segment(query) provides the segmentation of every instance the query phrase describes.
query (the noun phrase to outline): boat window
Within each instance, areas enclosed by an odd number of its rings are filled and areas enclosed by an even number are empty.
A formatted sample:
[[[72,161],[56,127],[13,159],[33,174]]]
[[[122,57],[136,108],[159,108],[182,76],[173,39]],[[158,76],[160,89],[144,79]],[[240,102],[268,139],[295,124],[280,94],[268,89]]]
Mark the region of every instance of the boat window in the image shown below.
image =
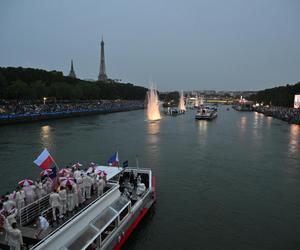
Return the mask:
[[[102,227],[103,228],[112,220],[118,215],[113,209],[109,208],[103,212],[100,216],[93,221],[94,226],[95,226],[100,230],[102,231]]]
[[[149,188],[149,174],[145,173],[140,174],[141,176],[141,182],[144,183],[147,189]]]
[[[119,182],[120,174],[118,174],[116,175],[110,179],[110,181],[117,182]]]
[[[113,203],[112,203],[110,207],[114,209],[115,211],[119,212],[126,206],[131,202],[127,199],[128,198],[121,196],[123,197],[121,197]]]
[[[83,249],[89,242],[92,239],[96,236],[98,232],[93,227],[89,226],[78,236],[76,236],[76,239],[69,245],[68,249],[77,250]]]
[[[117,218],[111,222],[103,231],[101,234],[101,239],[103,243],[107,237],[112,233],[117,226]]]
[[[121,211],[119,218],[120,216],[120,221],[124,221],[123,220],[129,212],[129,203],[126,208],[124,208],[122,212]]]

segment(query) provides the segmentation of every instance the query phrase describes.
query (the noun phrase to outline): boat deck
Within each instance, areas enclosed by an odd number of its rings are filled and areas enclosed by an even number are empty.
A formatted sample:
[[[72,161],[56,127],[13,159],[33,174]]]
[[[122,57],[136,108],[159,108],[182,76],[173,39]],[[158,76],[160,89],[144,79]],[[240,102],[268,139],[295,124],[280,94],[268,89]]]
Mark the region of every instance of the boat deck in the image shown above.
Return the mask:
[[[52,209],[46,196],[42,200],[43,203],[35,203],[29,204],[31,210],[24,210],[24,214],[20,213],[18,224],[18,228],[21,230],[24,244],[26,248],[43,249],[48,239],[52,237],[57,238],[57,232],[63,230],[71,224],[87,216],[88,220],[85,220],[82,225],[88,223],[84,230],[82,231],[82,237],[89,239],[86,235],[92,227],[93,234],[100,233],[101,242],[111,237],[111,232],[108,230],[111,225],[106,225],[106,223],[112,223],[106,220],[113,219],[113,227],[117,230],[116,228],[119,224],[134,207],[144,198],[150,187],[151,174],[149,174],[148,170],[138,169],[142,183],[144,183],[146,188],[145,192],[139,197],[132,197],[124,199],[123,195],[126,195],[124,183],[129,180],[132,186],[133,185],[131,173],[133,172],[127,168],[117,180],[109,180],[104,190],[103,194],[99,196],[95,193],[91,193],[91,198],[86,200],[82,205],[73,211],[68,213],[61,219],[54,221],[52,217]],[[85,249],[87,242],[81,239],[81,235],[71,238],[68,236],[65,243],[61,243],[62,238],[57,240],[58,244],[66,244],[67,248],[72,249]],[[42,214],[48,221],[50,226],[40,237],[40,239],[36,239],[35,235],[39,230],[36,224],[36,218]],[[99,214],[96,204],[106,204],[100,201],[105,201],[110,198],[115,196],[110,196],[120,189],[119,198],[115,199],[112,203]],[[6,233],[4,230],[0,235],[0,249],[9,249],[6,239]],[[23,217],[26,217],[26,213],[30,213],[30,221],[23,220]],[[72,230],[66,230],[67,234],[72,234]],[[36,208],[42,206],[42,210]],[[43,205],[47,203],[47,208]],[[52,244],[56,244],[54,241]]]
[[[38,230],[36,223],[33,221],[30,223],[24,226],[18,226],[22,233],[24,245],[26,245],[27,248],[37,243],[46,236],[53,232],[66,223],[74,218],[90,204],[94,202],[96,200],[100,198],[110,191],[114,186],[107,185],[104,190],[103,194],[100,196],[97,196],[96,192],[91,194],[91,198],[85,201],[82,205],[75,209],[71,212],[68,212],[62,219],[58,219],[55,223],[52,218],[52,210],[53,209],[49,208],[46,216],[50,226],[49,227],[43,234],[40,239],[36,239],[35,236]],[[9,246],[7,244],[6,236],[6,232],[4,231],[0,233],[0,249],[9,249]]]

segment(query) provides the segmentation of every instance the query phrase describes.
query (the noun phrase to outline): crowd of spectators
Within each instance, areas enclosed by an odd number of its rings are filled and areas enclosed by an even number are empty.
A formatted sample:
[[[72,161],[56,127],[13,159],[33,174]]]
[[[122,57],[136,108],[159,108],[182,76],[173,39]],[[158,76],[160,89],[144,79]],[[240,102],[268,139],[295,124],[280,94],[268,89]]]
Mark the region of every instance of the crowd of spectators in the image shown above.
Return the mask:
[[[32,114],[47,113],[59,112],[90,111],[102,109],[106,109],[107,110],[117,108],[126,107],[130,108],[131,107],[139,107],[143,105],[143,101],[135,100],[104,100],[90,101],[72,102],[62,101],[58,102],[54,101],[42,103],[38,102],[22,101],[16,101],[0,100],[0,115]]]
[[[262,113],[268,116],[270,116],[292,123],[300,124],[300,109],[291,108],[287,107],[273,106],[260,106],[255,108],[255,111]]]

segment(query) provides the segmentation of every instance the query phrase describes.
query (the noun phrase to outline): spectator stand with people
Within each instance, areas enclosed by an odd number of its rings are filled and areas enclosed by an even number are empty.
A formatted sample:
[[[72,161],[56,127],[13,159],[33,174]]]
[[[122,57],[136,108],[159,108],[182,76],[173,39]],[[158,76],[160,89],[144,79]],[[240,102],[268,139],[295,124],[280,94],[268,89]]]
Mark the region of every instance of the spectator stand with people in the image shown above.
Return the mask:
[[[0,125],[9,122],[17,122],[38,120],[56,118],[62,118],[72,116],[92,114],[97,114],[131,110],[144,108],[144,102],[136,100],[107,100],[85,101],[77,102],[77,103],[66,101],[55,102],[51,103],[47,103],[24,101],[14,101],[2,100],[0,107]]]

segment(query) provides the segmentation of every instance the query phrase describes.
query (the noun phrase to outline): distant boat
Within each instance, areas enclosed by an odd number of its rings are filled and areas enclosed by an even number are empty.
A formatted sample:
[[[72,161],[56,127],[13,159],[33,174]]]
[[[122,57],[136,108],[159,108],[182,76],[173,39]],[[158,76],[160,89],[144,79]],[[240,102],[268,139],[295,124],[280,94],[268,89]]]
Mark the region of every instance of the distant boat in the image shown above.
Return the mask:
[[[185,111],[184,110],[180,110],[176,108],[168,108],[165,112],[166,115],[176,116],[181,114],[185,114]]]
[[[253,104],[255,104],[251,101],[249,101],[245,99],[241,96],[239,102],[237,104],[232,106],[232,108],[236,110],[237,111],[252,111],[254,110],[253,108]]]
[[[253,111],[253,109],[252,104],[250,104],[246,103],[248,104],[242,104],[234,105],[231,107],[237,111]]]
[[[195,119],[198,120],[212,120],[216,118],[218,114],[217,115],[217,110],[213,108],[207,107],[203,107],[205,108],[200,108],[197,112],[195,116]]]

